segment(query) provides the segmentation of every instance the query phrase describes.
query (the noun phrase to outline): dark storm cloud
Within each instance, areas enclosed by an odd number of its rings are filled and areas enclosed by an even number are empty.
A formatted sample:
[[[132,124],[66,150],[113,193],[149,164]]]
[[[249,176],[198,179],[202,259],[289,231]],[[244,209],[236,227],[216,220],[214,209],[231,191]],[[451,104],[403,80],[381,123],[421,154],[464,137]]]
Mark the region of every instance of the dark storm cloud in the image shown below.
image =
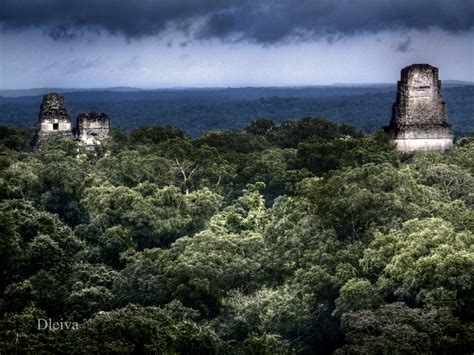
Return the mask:
[[[218,39],[225,42],[248,42],[269,45],[288,42],[324,39],[331,42],[348,35],[363,33],[375,33],[386,30],[409,29],[422,30],[436,28],[451,32],[467,31],[474,27],[474,1],[469,0],[260,0],[69,0],[3,0],[0,9],[0,22],[4,30],[18,30],[30,28],[42,28],[54,39],[71,40],[86,33],[123,35],[129,40],[149,36],[161,35],[169,31],[176,31],[194,40]]]
[[[409,37],[406,38],[406,39],[399,42],[394,43],[392,46],[392,48],[393,48],[398,52],[404,53],[409,51],[411,48],[412,39]]]

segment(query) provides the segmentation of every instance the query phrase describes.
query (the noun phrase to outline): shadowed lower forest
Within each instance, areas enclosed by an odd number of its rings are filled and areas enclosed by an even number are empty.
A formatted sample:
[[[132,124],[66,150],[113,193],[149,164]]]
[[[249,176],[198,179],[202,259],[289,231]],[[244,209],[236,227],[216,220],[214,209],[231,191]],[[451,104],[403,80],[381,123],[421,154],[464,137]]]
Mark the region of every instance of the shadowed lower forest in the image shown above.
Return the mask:
[[[400,160],[383,132],[363,133],[350,126],[337,124],[322,118],[306,118],[277,125],[267,118],[254,121],[241,130],[208,131],[193,139],[177,128],[152,126],[137,128],[129,133],[119,130],[91,152],[74,141],[57,135],[39,150],[31,150],[32,129],[0,126],[0,353],[53,353],[331,354],[431,353],[446,354],[472,354],[474,346],[474,137],[458,138],[452,153],[419,153],[407,160]],[[38,330],[38,319],[78,323],[78,329]]]

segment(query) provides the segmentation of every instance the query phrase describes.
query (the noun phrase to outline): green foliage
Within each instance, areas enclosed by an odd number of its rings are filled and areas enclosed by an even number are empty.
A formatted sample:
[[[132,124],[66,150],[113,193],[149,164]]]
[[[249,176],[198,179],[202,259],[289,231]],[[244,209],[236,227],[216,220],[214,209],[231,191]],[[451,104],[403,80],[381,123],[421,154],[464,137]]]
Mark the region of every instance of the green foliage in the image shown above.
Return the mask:
[[[256,354],[260,355],[283,354],[291,354],[295,353],[284,340],[282,340],[281,336],[273,334],[251,334],[244,342],[242,347],[238,351],[237,353],[242,354]]]
[[[386,229],[398,226],[404,220],[425,215],[431,200],[438,198],[437,191],[419,183],[419,175],[409,166],[397,168],[387,163],[381,164],[370,163],[353,169],[343,169],[335,172],[322,179],[310,179],[302,182],[300,194],[308,196],[315,202],[319,215],[326,226],[334,228],[343,239],[360,237],[367,230],[374,227]]]
[[[378,275],[377,284],[385,296],[392,293],[394,297],[412,304],[432,305],[436,307],[446,307],[468,318],[474,316],[474,311],[472,307],[474,299],[474,255],[473,251],[474,235],[469,231],[457,232],[449,222],[434,218],[421,220],[416,219],[405,222],[401,229],[392,231],[386,235],[378,233],[373,242],[365,251],[361,263],[366,273],[370,275]]]
[[[261,151],[270,147],[269,143],[266,140],[254,135],[247,134],[239,130],[234,130],[230,131],[208,131],[199,138],[196,143],[199,145],[205,144],[216,149],[219,153],[226,154],[234,154],[236,153],[245,154],[257,151]]]
[[[330,141],[334,141],[335,139],[347,136],[354,136],[358,135],[357,131],[351,127],[346,125],[339,125],[324,118],[318,118],[306,117],[296,121],[285,121],[276,129],[269,132],[269,140],[282,148],[297,148],[300,143],[317,140]]]
[[[68,281],[68,285],[71,291],[66,301],[66,305],[70,313],[70,319],[84,320],[90,317],[99,311],[109,309],[113,300],[113,294],[111,291],[113,285],[118,276],[117,272],[109,267],[101,264],[93,264],[83,263],[76,266]]]
[[[446,309],[413,309],[402,303],[395,302],[381,307],[375,311],[369,310],[363,310],[346,314],[342,319],[342,327],[346,332],[349,344],[335,354],[369,354],[392,353],[414,354],[427,353],[468,353],[472,347],[474,339],[470,330],[462,325],[460,321],[454,317]]]
[[[114,185],[123,185],[129,187],[133,187],[144,182],[150,182],[158,185],[162,187],[173,184],[175,175],[172,170],[173,168],[173,162],[167,159],[148,153],[144,153],[134,150],[127,150],[114,155],[109,155],[104,157],[98,161],[96,166],[98,178],[103,181],[107,181]]]
[[[203,231],[192,238],[184,237],[175,242],[171,248],[158,254],[156,262],[159,267],[164,273],[168,282],[172,284],[173,296],[207,312],[212,312],[215,306],[226,292],[232,289],[243,288],[251,290],[256,288],[264,279],[263,268],[261,261],[262,254],[266,251],[262,236],[257,233],[248,231],[240,234],[227,233],[220,231]]]
[[[155,126],[144,126],[136,129],[131,132],[129,140],[131,144],[143,144],[145,145],[162,143],[164,141],[175,138],[184,138],[185,136],[184,131],[174,128],[170,126],[161,127]]]
[[[157,186],[147,182],[132,188],[121,186],[116,187],[109,185],[89,188],[84,193],[84,198],[82,202],[90,218],[102,227],[104,234],[98,240],[102,245],[106,244],[104,252],[108,253],[115,248],[119,253],[136,244],[141,249],[149,247],[168,245],[176,239],[189,233],[194,233],[203,228],[211,216],[218,208],[221,200],[220,196],[206,189],[193,192],[187,195],[183,194],[177,187],[169,186],[161,189]],[[112,235],[119,235],[119,240],[110,242]]]
[[[265,287],[253,294],[248,295],[240,291],[234,291],[225,299],[223,303],[221,316],[214,320],[214,327],[220,331],[222,338],[240,341],[257,336],[266,336],[268,332],[281,335],[294,348],[299,348],[300,350],[305,346],[301,342],[301,335],[305,332],[309,325],[312,314],[309,306],[296,291],[288,286],[276,288],[269,288]]]
[[[162,308],[133,305],[109,312],[100,312],[83,324],[78,333],[70,340],[77,350],[76,351],[91,353],[176,353],[215,354],[222,353],[227,347],[209,327],[195,323],[195,312],[182,306],[179,302],[174,302]]]
[[[245,131],[256,135],[265,135],[274,129],[275,129],[275,124],[272,119],[266,118],[259,118],[254,121],[250,123],[246,126]]]
[[[351,127],[309,117],[279,125],[268,119],[257,119],[243,130],[209,131],[195,140],[173,127],[141,127],[130,133],[113,129],[112,137],[96,150],[85,150],[72,140],[57,135],[40,149],[29,151],[30,131],[0,126],[0,353],[175,353],[286,354],[472,353],[474,346],[474,216],[473,139],[460,138],[452,152],[444,154],[426,151],[401,162],[383,131],[365,135]],[[37,318],[78,323],[78,330],[37,330]],[[272,99],[262,99],[260,105],[275,104]]]
[[[266,149],[262,152],[250,154],[250,160],[239,174],[239,179],[242,179],[242,183],[247,182],[254,184],[262,181],[265,185],[264,195],[268,200],[272,200],[281,195],[291,188],[292,181],[290,180],[291,176],[290,169],[294,166],[296,158],[296,149],[274,149]]]
[[[363,279],[351,279],[339,290],[339,296],[336,301],[337,310],[340,314],[350,312],[352,311],[372,309],[381,303],[382,300],[376,287],[370,283],[370,281]]]

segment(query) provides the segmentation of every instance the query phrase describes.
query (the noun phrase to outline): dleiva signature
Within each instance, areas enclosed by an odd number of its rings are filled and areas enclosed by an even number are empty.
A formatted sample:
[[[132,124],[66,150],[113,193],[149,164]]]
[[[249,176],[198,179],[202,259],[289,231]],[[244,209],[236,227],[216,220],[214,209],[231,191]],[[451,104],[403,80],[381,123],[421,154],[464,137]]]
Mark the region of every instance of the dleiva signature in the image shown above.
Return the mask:
[[[72,322],[64,321],[62,319],[59,321],[54,321],[50,318],[46,319],[40,319],[37,319],[37,329],[40,330],[78,330],[80,325],[76,322]]]

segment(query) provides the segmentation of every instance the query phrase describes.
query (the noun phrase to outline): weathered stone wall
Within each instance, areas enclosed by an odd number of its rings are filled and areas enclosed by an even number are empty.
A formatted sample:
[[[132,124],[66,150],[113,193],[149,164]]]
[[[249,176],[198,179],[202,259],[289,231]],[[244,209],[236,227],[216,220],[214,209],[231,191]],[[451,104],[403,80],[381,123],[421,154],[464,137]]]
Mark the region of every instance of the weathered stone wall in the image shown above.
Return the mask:
[[[78,138],[87,146],[92,146],[98,143],[109,136],[110,126],[110,118],[104,113],[91,112],[89,113],[82,113],[78,115],[77,120],[76,133]]]
[[[390,124],[386,129],[397,149],[403,155],[410,155],[418,151],[445,151],[451,149],[453,137],[451,125],[448,124],[446,115],[445,104],[442,100],[441,93],[441,83],[438,79],[438,69],[428,64],[414,64],[401,70],[401,79],[398,83],[397,97],[392,109],[392,118]]]
[[[50,134],[61,134],[67,136],[72,136],[71,127],[71,119],[68,113],[63,96],[56,93],[50,93],[43,96],[43,100],[40,107],[39,118],[39,131],[37,137],[37,145],[41,145],[45,143]]]
[[[73,133],[71,126],[71,119],[68,113],[63,96],[56,93],[50,93],[43,96],[43,100],[40,108],[39,119],[39,129],[37,133],[36,146],[39,147],[46,142],[51,135],[55,134],[59,134],[70,137],[76,137],[84,143],[87,147],[91,147],[108,137],[110,129],[110,118],[104,113],[98,113],[94,112],[86,113],[82,113],[78,115],[75,129]]]
[[[416,152],[429,151],[437,151],[444,152],[452,149],[453,142],[452,138],[419,138],[415,139],[393,139],[392,141],[396,146],[398,151],[404,155],[410,155]]]

